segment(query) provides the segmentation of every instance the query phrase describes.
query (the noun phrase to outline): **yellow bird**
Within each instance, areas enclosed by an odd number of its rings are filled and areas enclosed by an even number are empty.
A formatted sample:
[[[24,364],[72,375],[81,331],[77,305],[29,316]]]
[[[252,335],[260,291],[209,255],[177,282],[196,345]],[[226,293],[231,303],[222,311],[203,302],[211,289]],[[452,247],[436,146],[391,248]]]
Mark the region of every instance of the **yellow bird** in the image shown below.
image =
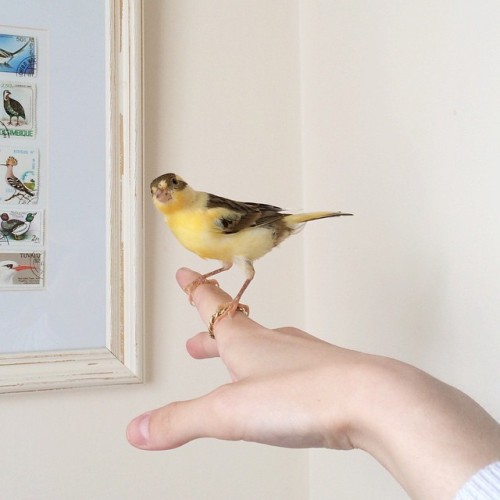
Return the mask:
[[[191,298],[195,288],[204,283],[218,284],[213,280],[206,279],[221,272],[228,270],[235,264],[243,269],[246,278],[240,290],[234,299],[224,307],[224,312],[220,316],[227,314],[231,315],[238,309],[248,312],[248,308],[240,304],[241,297],[254,277],[255,273],[253,262],[266,254],[301,227],[305,222],[323,218],[352,215],[344,212],[318,212],[299,214],[284,213],[282,208],[265,204],[249,202],[239,202],[208,193],[194,190],[179,176],[173,173],[167,173],[153,180],[150,185],[153,202],[156,207],[164,216],[166,222],[172,232],[184,247],[203,258],[220,260],[222,267],[203,275],[187,287],[186,291]]]

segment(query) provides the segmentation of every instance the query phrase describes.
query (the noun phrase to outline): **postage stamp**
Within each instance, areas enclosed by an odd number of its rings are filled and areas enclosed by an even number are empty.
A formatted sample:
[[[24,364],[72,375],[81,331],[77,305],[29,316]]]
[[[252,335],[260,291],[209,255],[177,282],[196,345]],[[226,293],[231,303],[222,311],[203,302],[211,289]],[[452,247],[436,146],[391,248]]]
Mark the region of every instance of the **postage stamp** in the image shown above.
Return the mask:
[[[0,290],[5,289],[12,289],[43,288],[44,284],[44,252],[13,252],[11,253],[0,253]]]
[[[0,92],[2,96],[2,106],[0,109],[0,138],[8,138],[12,139],[23,138],[35,138],[35,86],[8,82],[0,82]]]
[[[0,249],[24,247],[40,247],[43,243],[43,211],[13,210],[0,210]]]
[[[0,204],[18,205],[21,204],[37,204],[38,200],[39,186],[39,158],[38,149],[17,147],[2,147],[0,142]]]
[[[35,37],[21,35],[5,34],[0,32],[0,72],[15,74],[18,76],[34,76],[36,72],[37,62],[37,46]]]

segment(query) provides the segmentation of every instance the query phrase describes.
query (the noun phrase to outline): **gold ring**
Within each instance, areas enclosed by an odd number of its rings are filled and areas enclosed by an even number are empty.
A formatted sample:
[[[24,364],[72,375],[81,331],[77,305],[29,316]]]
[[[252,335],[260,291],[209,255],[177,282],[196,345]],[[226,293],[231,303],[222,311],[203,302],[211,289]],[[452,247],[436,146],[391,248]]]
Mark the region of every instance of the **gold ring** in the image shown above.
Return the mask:
[[[207,279],[202,277],[195,280],[186,286],[183,290],[188,296],[190,304],[194,306],[193,297],[194,292],[198,286],[208,284],[219,288],[219,284],[216,280],[212,279]]]
[[[208,333],[212,339],[215,339],[214,329],[216,322],[222,318],[227,312],[231,303],[227,303],[229,304],[220,305],[215,313],[211,316],[208,327]],[[236,310],[241,312],[248,316],[249,314],[249,307],[241,304],[238,304]]]

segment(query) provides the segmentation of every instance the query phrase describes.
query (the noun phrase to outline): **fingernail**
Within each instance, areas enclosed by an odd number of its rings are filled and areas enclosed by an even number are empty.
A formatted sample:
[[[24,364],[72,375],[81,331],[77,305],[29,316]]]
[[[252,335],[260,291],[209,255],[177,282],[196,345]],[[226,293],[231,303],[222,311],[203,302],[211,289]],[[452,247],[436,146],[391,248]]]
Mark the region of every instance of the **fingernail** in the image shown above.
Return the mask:
[[[149,425],[151,412],[147,412],[133,420],[129,425],[127,429],[127,438],[132,445],[142,448],[147,446],[149,442]]]

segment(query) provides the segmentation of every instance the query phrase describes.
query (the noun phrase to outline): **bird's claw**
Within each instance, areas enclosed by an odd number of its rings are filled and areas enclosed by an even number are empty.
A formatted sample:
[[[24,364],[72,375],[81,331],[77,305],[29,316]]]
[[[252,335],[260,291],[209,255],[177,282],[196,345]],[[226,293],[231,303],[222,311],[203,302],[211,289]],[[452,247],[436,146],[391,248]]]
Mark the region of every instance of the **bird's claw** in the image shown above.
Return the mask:
[[[198,278],[189,284],[184,288],[184,291],[188,296],[190,304],[194,306],[193,296],[194,292],[198,287],[198,286],[206,284],[214,286],[219,287],[219,283],[213,279],[207,279],[203,276]]]
[[[241,304],[237,301],[234,300],[229,303],[225,305],[226,309],[226,313],[229,317],[233,317],[235,312],[238,311],[242,312],[247,316],[249,316],[249,306],[242,304]]]
[[[247,305],[241,304],[237,301],[233,300],[233,301],[219,306],[216,312],[211,316],[208,327],[208,332],[211,338],[215,340],[214,328],[216,323],[226,316],[231,318],[237,310],[248,316],[249,314],[249,308]]]

